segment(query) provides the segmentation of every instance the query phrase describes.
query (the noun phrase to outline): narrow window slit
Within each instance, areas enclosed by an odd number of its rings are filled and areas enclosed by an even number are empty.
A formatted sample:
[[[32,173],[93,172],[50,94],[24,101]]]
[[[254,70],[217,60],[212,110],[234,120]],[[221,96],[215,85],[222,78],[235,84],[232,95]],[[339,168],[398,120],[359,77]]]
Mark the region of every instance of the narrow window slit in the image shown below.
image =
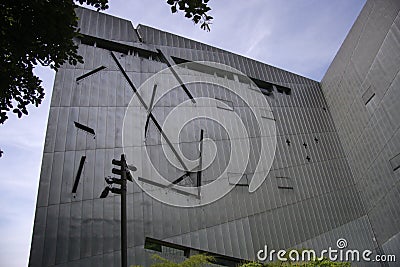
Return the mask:
[[[294,188],[290,186],[278,186],[279,189],[288,189],[293,190]]]
[[[367,90],[363,93],[362,98],[363,101],[366,106],[373,98],[375,96],[374,87],[370,85]]]
[[[101,66],[97,68],[82,75],[76,78],[76,81],[79,81],[83,79],[100,71],[106,68],[105,66]]]
[[[368,99],[365,103],[366,106],[372,99],[375,95],[375,93],[373,93]]]
[[[76,194],[77,188],[79,184],[80,179],[84,165],[86,157],[87,156],[82,156],[80,162],[79,166],[75,179],[72,191],[72,194]]]
[[[75,127],[95,136],[95,132],[94,129],[91,128],[78,122],[74,121]]]
[[[277,180],[277,185],[278,189],[288,189],[292,190],[295,188],[292,185],[292,179],[290,177],[282,176],[277,176],[275,177]]]

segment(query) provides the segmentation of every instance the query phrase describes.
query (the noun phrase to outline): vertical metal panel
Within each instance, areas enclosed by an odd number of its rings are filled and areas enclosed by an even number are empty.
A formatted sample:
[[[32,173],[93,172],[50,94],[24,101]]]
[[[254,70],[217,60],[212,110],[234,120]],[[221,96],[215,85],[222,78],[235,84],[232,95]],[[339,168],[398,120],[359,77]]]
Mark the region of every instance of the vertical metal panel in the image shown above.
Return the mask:
[[[73,202],[72,204],[71,202],[70,213],[70,227],[69,232],[68,255],[68,259],[69,261],[74,260],[76,260],[80,258],[80,252],[81,242],[80,244],[81,236],[81,228],[80,230],[82,215],[82,202]]]
[[[103,266],[119,266],[115,264],[117,263],[115,262],[114,261],[114,257],[115,253],[111,252],[112,253],[105,253],[103,256]]]
[[[104,222],[103,225],[103,229],[108,228],[111,230],[107,233],[104,233],[103,237],[104,241],[105,239],[103,248],[104,250],[115,251],[121,250],[121,197],[115,193],[112,197],[103,203],[104,210],[103,211]],[[128,235],[127,239],[129,245],[129,227],[128,230]],[[127,201],[130,199],[127,195]],[[127,202],[127,210],[129,206]],[[104,244],[108,241],[109,244]],[[129,212],[127,212],[127,213],[129,217]],[[127,224],[128,227],[128,221]]]
[[[61,183],[62,179],[62,175],[64,158],[64,153],[62,152],[56,152],[55,154],[54,152],[53,160],[52,164],[53,164],[52,172],[50,184],[49,204],[58,204],[60,201]]]
[[[93,256],[90,260],[91,265],[89,266],[94,267],[100,266],[99,267],[105,266],[104,267],[106,266],[104,264],[103,266],[104,258],[103,260],[103,255],[95,255],[97,256]]]
[[[233,255],[240,255],[240,250],[239,245],[240,241],[238,238],[238,232],[237,230],[235,221],[229,221],[228,223],[229,227],[229,231],[231,235],[231,238]]]
[[[157,201],[153,201],[152,203],[153,211],[153,217],[151,222],[152,224],[152,231],[153,233],[152,237],[159,239],[161,239],[165,237],[163,234],[163,228],[161,227],[163,223],[162,211],[162,207],[161,203]],[[178,220],[174,223],[178,225],[179,227],[181,223],[183,223]],[[180,232],[182,231],[177,231]]]
[[[115,146],[115,126],[116,128],[115,121],[115,115],[116,111],[115,107],[110,107],[107,109],[106,128],[106,140],[105,147],[108,148],[114,148]]]
[[[89,106],[89,102],[92,80],[96,77],[90,76],[80,81],[74,86],[78,89],[74,90],[78,95],[77,96],[77,105],[80,106]]]
[[[76,129],[76,146],[77,150],[81,150],[86,149],[86,138],[88,133],[79,129]],[[77,122],[78,122],[84,125],[88,125],[88,108],[84,107],[80,107],[82,108],[79,108],[79,116]]]
[[[208,251],[217,251],[217,242],[221,242],[221,240],[217,240],[216,234],[215,231],[216,231],[215,227],[204,228],[203,232],[204,238],[203,236],[204,241],[202,241],[207,243],[203,244],[204,248],[207,248]]]
[[[264,227],[261,225],[260,220],[260,216],[261,215],[258,214],[251,216],[248,217],[249,224],[248,229],[249,233],[248,233],[251,237],[253,249],[250,250],[251,254],[252,254],[251,258],[255,259],[254,258],[256,252],[264,247],[265,243],[265,235],[263,229]]]
[[[43,263],[44,266],[55,265],[56,253],[57,235],[59,211],[59,206],[57,205],[52,205],[47,208],[47,210],[46,223],[45,221],[46,226],[44,238]]]
[[[133,201],[134,205],[133,209],[134,225],[134,244],[137,245],[143,245],[144,243],[144,226],[143,207],[144,203],[143,202],[143,193],[135,193],[133,196]]]
[[[199,248],[206,251],[216,251],[211,249],[210,248],[208,238],[209,234],[206,232],[211,230],[209,229],[211,228],[204,228],[206,229],[202,229],[197,232],[198,233],[199,241]]]
[[[98,108],[97,109],[97,118],[96,137],[96,148],[105,148],[106,134],[106,108],[100,107]]]
[[[92,232],[91,234],[92,238],[91,247],[92,255],[98,255],[102,253],[103,251],[103,201],[105,200],[99,199],[94,199],[93,202],[93,208],[92,212],[93,216]]]
[[[80,239],[80,258],[83,258],[88,257],[92,255],[92,239],[93,209],[93,201],[89,200],[87,200],[82,202],[82,213],[81,217],[82,219],[81,230],[82,228]]]
[[[81,159],[75,160],[75,151],[67,151],[64,155],[64,159],[62,173],[61,191],[60,195],[60,199],[61,203],[69,202],[71,201],[72,193],[71,193],[73,185],[74,180],[76,175],[77,167],[75,169],[75,166],[79,166],[79,161]],[[76,160],[78,164],[75,164]]]
[[[60,106],[66,107],[70,106],[72,95],[73,89],[75,84],[72,82],[70,81],[74,80],[74,70],[70,69],[64,72],[64,77],[61,94],[60,99]]]
[[[41,172],[41,174],[39,184],[39,188],[37,202],[37,207],[46,206],[47,206],[48,202],[52,171],[53,153],[43,153]]]
[[[64,122],[68,122],[69,108],[64,107],[60,107],[60,111],[57,126],[57,128],[54,151],[65,151],[66,133],[68,124]]]
[[[105,198],[103,202],[103,236],[102,240],[103,244],[103,252],[108,253],[114,250],[120,249],[118,245],[120,242],[120,235],[115,235],[120,232],[120,224],[117,222],[120,222],[120,217],[118,216],[120,212],[118,208],[121,207],[114,203],[121,197],[117,195],[118,196],[113,196]]]
[[[57,126],[58,122],[59,112],[59,108],[54,107],[50,107],[48,122],[45,140],[44,152],[54,152],[56,139]]]
[[[31,249],[29,259],[29,266],[42,266],[44,248],[45,244],[46,223],[47,209],[46,207],[37,207],[36,210],[35,215],[33,232]]]
[[[244,235],[245,239],[244,240],[245,245],[246,243],[247,257],[249,259],[256,259],[255,253],[256,253],[254,246],[254,242],[251,235],[249,219],[250,218],[246,217],[242,220]]]
[[[74,121],[78,121],[79,115],[79,109],[77,108],[70,108],[69,111],[70,112],[69,116],[69,120],[67,122],[63,122],[67,124],[66,144],[65,148],[67,151],[70,150],[75,150],[76,148],[76,140],[77,130],[74,124]]]
[[[70,204],[61,204],[59,209],[58,228],[57,238],[56,253],[56,264],[58,264],[63,263],[68,261],[68,248],[69,240],[70,234],[69,236],[70,216]]]

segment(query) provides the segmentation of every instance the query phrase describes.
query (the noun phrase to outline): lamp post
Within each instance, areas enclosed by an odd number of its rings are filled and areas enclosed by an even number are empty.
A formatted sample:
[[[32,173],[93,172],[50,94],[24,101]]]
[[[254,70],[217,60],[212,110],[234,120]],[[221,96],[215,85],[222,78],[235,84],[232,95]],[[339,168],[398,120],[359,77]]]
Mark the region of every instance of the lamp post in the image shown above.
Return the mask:
[[[126,200],[127,184],[127,180],[134,181],[129,171],[136,171],[136,167],[127,165],[125,155],[121,154],[120,160],[113,159],[112,164],[121,167],[119,168],[113,168],[112,173],[120,176],[122,178],[109,177],[105,178],[107,185],[104,189],[99,198],[105,198],[110,191],[115,194],[121,194],[121,267],[127,267],[127,215]],[[120,185],[120,188],[113,187],[112,184],[116,184]]]

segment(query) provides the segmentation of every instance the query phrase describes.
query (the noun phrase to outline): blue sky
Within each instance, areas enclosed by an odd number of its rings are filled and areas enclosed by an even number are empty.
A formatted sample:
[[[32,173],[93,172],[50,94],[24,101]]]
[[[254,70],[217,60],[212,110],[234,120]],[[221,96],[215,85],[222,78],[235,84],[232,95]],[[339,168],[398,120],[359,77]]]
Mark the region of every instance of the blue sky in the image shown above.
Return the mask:
[[[214,19],[210,32],[204,32],[181,14],[171,14],[169,6],[162,0],[130,1],[124,0],[110,0],[110,8],[105,13],[131,20],[135,27],[139,24],[145,24],[252,58],[260,61],[320,81],[364,4],[366,0],[259,0],[233,1],[226,0],[210,1],[211,13]],[[29,116],[19,119],[12,115],[5,125],[0,125],[0,148],[5,152],[0,160],[0,180],[2,187],[0,199],[0,266],[26,266],[28,262],[36,199],[44,141],[51,96],[51,91],[54,80],[54,71],[39,66],[34,72],[42,79],[46,94],[44,103],[38,108],[29,108]]]

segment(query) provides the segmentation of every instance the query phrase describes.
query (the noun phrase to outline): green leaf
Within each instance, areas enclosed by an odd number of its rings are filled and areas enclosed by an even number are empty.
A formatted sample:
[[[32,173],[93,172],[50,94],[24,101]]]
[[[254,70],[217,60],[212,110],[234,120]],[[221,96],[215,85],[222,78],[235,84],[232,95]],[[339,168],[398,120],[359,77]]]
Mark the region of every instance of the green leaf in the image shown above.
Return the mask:
[[[5,1],[0,10],[0,14],[5,22],[1,24],[0,37],[0,54],[2,65],[0,72],[1,91],[0,98],[0,123],[4,123],[8,118],[7,113],[11,110],[19,117],[28,114],[28,105],[38,106],[42,101],[45,94],[40,80],[32,71],[37,64],[47,65],[56,70],[67,61],[75,64],[84,62],[82,56],[78,55],[78,47],[74,44],[73,38],[78,37],[77,18],[75,11],[76,3],[87,4],[102,10],[108,8],[108,0],[77,0],[37,1],[20,0],[16,1]]]
[[[200,28],[204,30],[210,31],[210,27],[211,21],[214,18],[206,13],[212,9],[206,4],[210,1],[206,0],[167,0],[167,4],[171,5],[171,9],[172,13],[177,13],[177,9],[181,10],[185,12],[185,18],[191,18],[194,23],[197,24],[202,21],[202,17],[207,23],[201,24]]]

